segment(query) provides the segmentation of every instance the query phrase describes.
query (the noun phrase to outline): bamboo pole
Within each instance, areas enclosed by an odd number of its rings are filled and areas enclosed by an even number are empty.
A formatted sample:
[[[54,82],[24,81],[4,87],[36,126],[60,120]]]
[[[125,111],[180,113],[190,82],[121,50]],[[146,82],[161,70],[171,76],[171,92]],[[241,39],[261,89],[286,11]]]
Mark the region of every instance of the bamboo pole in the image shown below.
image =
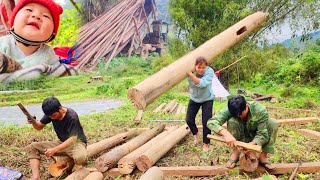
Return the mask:
[[[96,159],[95,163],[95,167],[101,172],[105,172],[109,169],[113,167],[120,159],[136,149],[155,136],[164,129],[165,125],[162,124],[145,132],[128,142],[122,145],[115,148]]]
[[[186,136],[190,131],[189,127],[187,125],[183,125],[178,129],[171,133],[157,144],[157,146],[154,146],[149,149],[145,152],[136,160],[136,164],[139,170],[144,172],[148,170],[151,167],[164,155]]]
[[[157,145],[158,141],[159,143],[160,141],[171,133],[178,128],[177,126],[173,126],[168,129],[169,130],[164,131],[160,134],[146,143],[145,144],[129,154],[119,160],[118,165],[118,169],[119,169],[121,174],[130,174],[136,167],[135,160],[140,156],[146,151],[152,147]]]
[[[240,21],[226,30],[206,42],[194,50],[173,63],[159,71],[155,74],[146,79],[130,89],[129,89],[128,93],[128,97],[134,102],[135,106],[139,109],[143,109],[155,99],[159,96],[173,87],[177,84],[181,82],[187,76],[186,72],[190,70],[194,69],[194,64],[197,57],[202,56],[210,62],[214,58],[221,54],[226,50],[231,47],[251,33],[258,28],[265,22],[267,18],[267,14],[262,12],[258,12],[251,15]],[[168,74],[175,74],[175,76],[168,76]]]

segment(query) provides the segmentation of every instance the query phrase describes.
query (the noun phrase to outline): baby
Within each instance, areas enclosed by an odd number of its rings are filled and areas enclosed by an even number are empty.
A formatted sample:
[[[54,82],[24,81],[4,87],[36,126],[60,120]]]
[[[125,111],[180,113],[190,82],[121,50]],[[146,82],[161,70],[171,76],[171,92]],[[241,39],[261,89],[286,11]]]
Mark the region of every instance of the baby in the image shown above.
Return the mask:
[[[9,82],[17,80],[27,80],[36,78],[43,74],[59,76],[72,75],[76,75],[77,71],[74,67],[70,67],[64,64],[60,64],[58,58],[51,47],[45,44],[54,39],[57,35],[60,22],[60,15],[63,11],[62,7],[54,2],[53,0],[20,0],[16,5],[12,13],[10,20],[10,35],[4,36],[0,38],[0,82]]]

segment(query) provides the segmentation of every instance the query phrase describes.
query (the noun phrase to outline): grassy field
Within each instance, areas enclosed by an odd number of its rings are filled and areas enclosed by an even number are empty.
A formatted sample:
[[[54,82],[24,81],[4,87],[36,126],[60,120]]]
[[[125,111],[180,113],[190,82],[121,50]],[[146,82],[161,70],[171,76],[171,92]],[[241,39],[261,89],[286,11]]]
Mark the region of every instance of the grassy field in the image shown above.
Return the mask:
[[[0,106],[8,106],[15,105],[18,100],[25,104],[40,104],[45,97],[53,95],[57,97],[62,103],[85,101],[96,99],[116,98],[125,102],[124,105],[117,109],[103,113],[88,115],[80,117],[81,122],[85,131],[89,144],[102,140],[106,138],[125,131],[130,128],[153,127],[162,122],[150,122],[149,120],[157,120],[184,119],[186,114],[174,115],[176,114],[153,113],[152,110],[162,103],[175,99],[186,106],[189,99],[187,92],[187,82],[184,81],[174,88],[155,100],[156,101],[149,105],[143,115],[143,120],[137,125],[132,122],[137,113],[137,111],[127,99],[126,94],[128,89],[136,84],[153,72],[147,68],[148,62],[136,62],[125,66],[120,64],[112,66],[108,73],[101,73],[103,68],[98,69],[98,71],[75,77],[70,77],[55,79],[46,78],[34,81],[27,82],[23,82],[2,86],[2,90],[21,90],[25,89],[38,91],[27,93],[22,93],[0,94]],[[46,140],[58,140],[51,125],[47,126],[43,131],[37,131],[29,126],[23,126],[7,125],[2,124],[0,127],[0,165],[21,171],[28,179],[30,176],[30,170],[27,158],[27,154],[24,148],[32,142]],[[304,128],[320,131],[320,120],[312,123],[291,126],[285,125],[279,128],[275,154],[271,155],[271,161],[277,163],[291,163],[300,161],[307,162],[320,162],[320,142],[306,137],[297,132],[297,129]],[[206,153],[202,152],[202,146],[200,142],[197,146],[192,145],[193,138],[191,133],[185,138],[156,163],[157,166],[196,166],[225,165],[232,150],[221,143],[211,141],[210,150]],[[250,179],[260,177],[257,173],[245,173],[235,170],[231,174],[211,177],[204,177],[201,179]],[[316,116],[318,114],[312,113],[299,114],[291,110],[278,111],[270,111],[270,116],[279,119]],[[300,107],[294,99],[286,98],[284,102],[273,104],[269,103],[263,103],[267,106],[292,107]],[[41,170],[43,179],[48,179],[48,175],[47,168],[51,159],[43,156]],[[299,179],[316,179],[320,177],[320,173],[308,174],[297,174]],[[112,76],[111,78],[105,78],[104,82],[97,81],[88,83],[90,77],[95,75]],[[217,113],[226,103],[226,101],[214,101],[214,113]],[[88,160],[87,167],[94,167],[94,161],[99,155]],[[178,125],[180,126],[184,123],[170,122],[163,122],[166,126]],[[167,179],[200,179],[189,177],[170,177]],[[142,174],[136,170],[131,178],[137,178]],[[289,178],[290,174],[277,176],[284,180]],[[201,112],[197,116],[197,123],[200,124],[201,120]],[[319,110],[319,103],[312,109]],[[126,179],[125,175],[116,179]],[[235,93],[236,89],[231,89],[231,93]]]

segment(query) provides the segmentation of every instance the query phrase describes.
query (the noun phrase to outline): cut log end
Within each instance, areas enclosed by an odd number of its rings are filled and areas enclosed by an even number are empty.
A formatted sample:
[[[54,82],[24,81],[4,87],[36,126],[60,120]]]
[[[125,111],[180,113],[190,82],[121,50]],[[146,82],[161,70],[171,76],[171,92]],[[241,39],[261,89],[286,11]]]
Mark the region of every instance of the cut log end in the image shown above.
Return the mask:
[[[138,169],[143,172],[146,172],[153,164],[149,158],[147,156],[143,155],[141,156],[136,160],[136,164]]]
[[[128,98],[133,102],[135,107],[140,110],[142,110],[146,108],[147,104],[144,96],[141,91],[138,90],[134,88],[132,88],[128,90]]]
[[[103,156],[102,156],[98,158],[95,163],[95,166],[98,171],[103,173],[107,171],[109,169],[113,167],[110,167],[111,164],[109,159],[108,159]]]

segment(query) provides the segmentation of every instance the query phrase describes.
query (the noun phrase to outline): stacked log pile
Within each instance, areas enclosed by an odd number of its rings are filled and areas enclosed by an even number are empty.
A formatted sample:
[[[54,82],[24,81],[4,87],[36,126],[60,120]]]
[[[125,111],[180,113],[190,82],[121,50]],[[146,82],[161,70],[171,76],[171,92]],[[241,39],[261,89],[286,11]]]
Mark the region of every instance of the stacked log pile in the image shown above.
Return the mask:
[[[79,68],[82,69],[92,69],[96,67],[100,60],[104,59],[107,67],[112,59],[124,48],[128,45],[130,45],[128,53],[130,55],[134,48],[135,41],[142,46],[142,40],[141,33],[142,29],[147,29],[149,33],[150,31],[148,16],[153,12],[153,16],[155,17],[155,7],[154,0],[123,0],[110,10],[106,12],[80,28],[79,37],[79,45],[76,51],[78,56]]]

